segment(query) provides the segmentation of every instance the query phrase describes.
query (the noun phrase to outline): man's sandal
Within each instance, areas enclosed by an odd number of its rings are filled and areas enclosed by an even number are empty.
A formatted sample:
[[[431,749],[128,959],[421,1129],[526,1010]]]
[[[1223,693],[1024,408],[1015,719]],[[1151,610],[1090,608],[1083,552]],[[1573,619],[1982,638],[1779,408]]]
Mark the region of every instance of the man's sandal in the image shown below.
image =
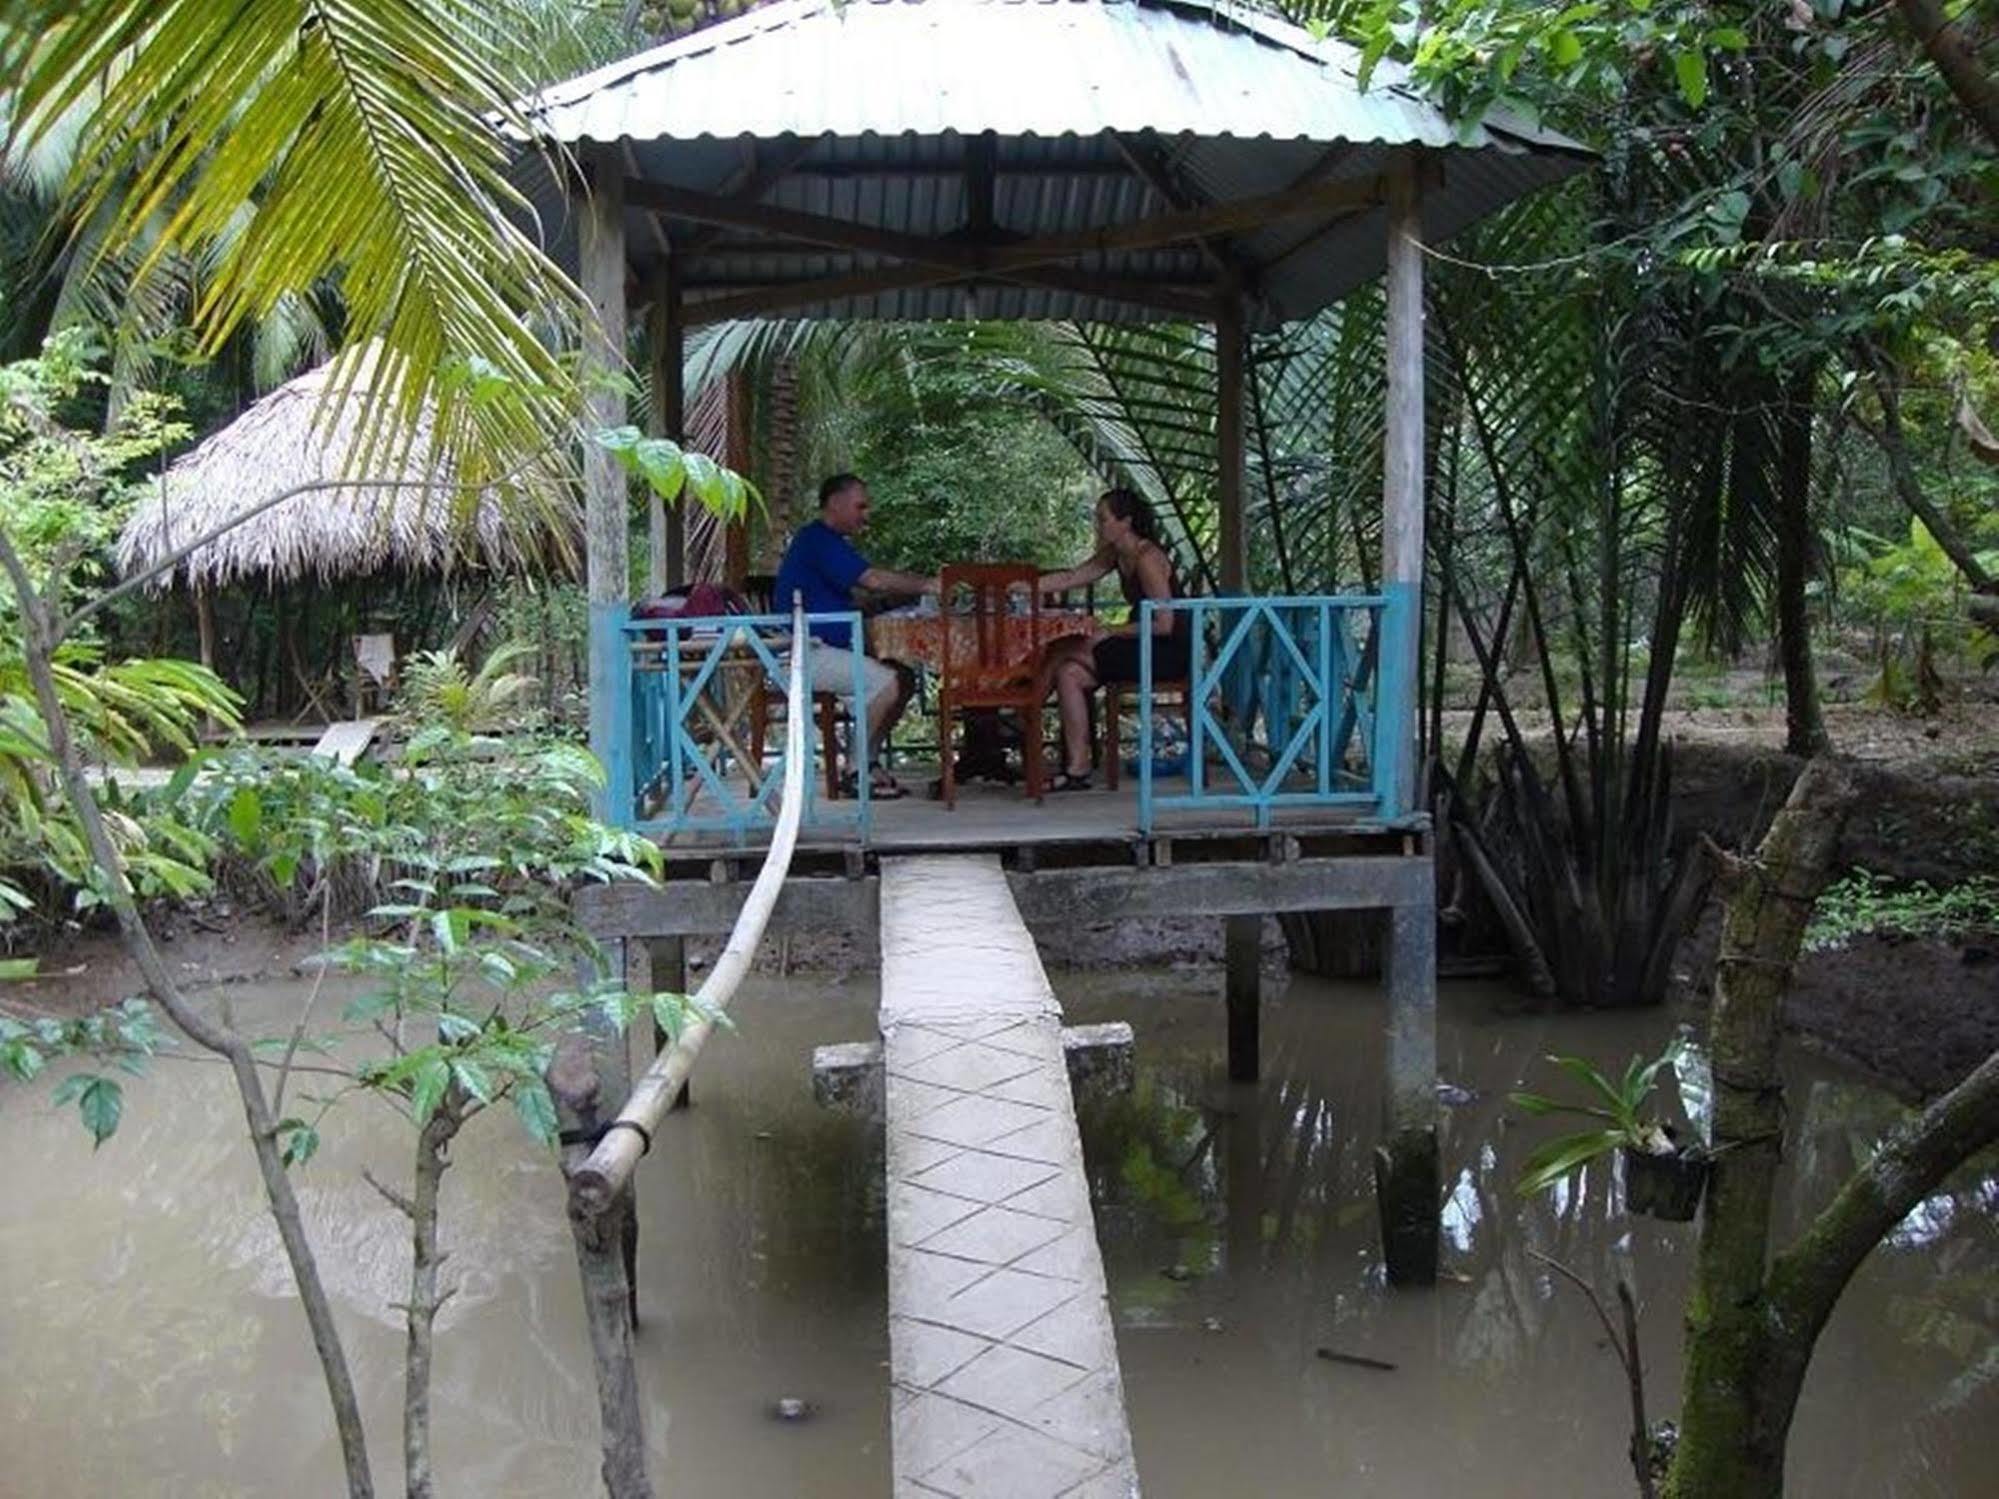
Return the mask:
[[[1092,789],[1092,779],[1090,773],[1075,774],[1063,770],[1056,775],[1049,785],[1049,791],[1058,793],[1065,792],[1088,791]]]

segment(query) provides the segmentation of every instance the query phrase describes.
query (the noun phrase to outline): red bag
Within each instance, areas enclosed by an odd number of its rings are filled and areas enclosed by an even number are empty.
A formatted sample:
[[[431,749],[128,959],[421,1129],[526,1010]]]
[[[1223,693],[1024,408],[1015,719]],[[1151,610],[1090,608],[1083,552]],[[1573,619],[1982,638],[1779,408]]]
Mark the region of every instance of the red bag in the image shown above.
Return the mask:
[[[686,618],[712,618],[752,612],[746,599],[726,586],[710,582],[700,582],[639,603],[633,608],[633,617],[641,619]]]

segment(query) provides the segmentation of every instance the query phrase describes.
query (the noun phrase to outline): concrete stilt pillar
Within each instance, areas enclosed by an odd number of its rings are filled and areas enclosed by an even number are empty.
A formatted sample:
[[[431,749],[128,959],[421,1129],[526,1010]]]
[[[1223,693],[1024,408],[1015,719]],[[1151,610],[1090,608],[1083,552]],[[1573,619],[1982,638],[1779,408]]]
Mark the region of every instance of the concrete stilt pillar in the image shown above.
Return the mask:
[[[1228,1075],[1232,1082],[1255,1082],[1260,1074],[1260,957],[1262,918],[1258,916],[1232,916],[1225,918],[1225,947]]]
[[[644,993],[687,993],[686,939],[680,936],[656,936],[634,945],[643,949]],[[652,1025],[653,1052],[656,1056],[666,1051],[672,1043],[655,1019]],[[684,1083],[672,1106],[677,1109],[686,1107],[690,1100],[689,1085]]]
[[[1385,913],[1388,931],[1383,954],[1389,1013],[1385,1028],[1383,1136],[1375,1154],[1375,1177],[1385,1261],[1391,1284],[1423,1286],[1435,1284],[1439,1249],[1441,1183],[1437,1133],[1434,915],[1428,904],[1399,907]]]

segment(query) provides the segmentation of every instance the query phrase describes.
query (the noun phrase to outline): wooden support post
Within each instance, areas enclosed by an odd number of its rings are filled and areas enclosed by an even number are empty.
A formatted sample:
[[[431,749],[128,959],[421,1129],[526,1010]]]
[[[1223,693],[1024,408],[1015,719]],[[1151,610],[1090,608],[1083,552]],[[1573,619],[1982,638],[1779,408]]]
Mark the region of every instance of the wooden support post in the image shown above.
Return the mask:
[[[1382,530],[1382,589],[1388,600],[1379,665],[1381,730],[1377,736],[1377,753],[1388,762],[1377,767],[1386,816],[1401,816],[1413,807],[1416,795],[1416,682],[1420,666],[1421,590],[1424,572],[1424,481],[1425,427],[1422,233],[1418,151],[1405,147],[1396,152],[1388,176],[1385,348],[1387,393]]]
[[[681,442],[685,439],[684,392],[684,320],[680,280],[670,254],[655,272],[648,332],[652,365],[650,426],[653,435]],[[649,584],[654,595],[685,582],[685,516],[679,507],[669,516],[663,501],[655,494],[649,502]]]
[[[1259,914],[1225,917],[1225,947],[1228,1074],[1232,1082],[1255,1082],[1260,1073],[1260,958],[1262,918]]]
[[[753,447],[751,428],[752,414],[749,377],[741,370],[732,370],[726,377],[726,449],[722,461],[735,472],[747,475],[751,468]],[[724,578],[728,587],[739,592],[743,590],[747,576],[749,555],[747,517],[730,520],[725,531]]]
[[[1244,508],[1244,446],[1245,362],[1243,309],[1240,296],[1231,292],[1219,302],[1215,323],[1218,376],[1217,436],[1219,468],[1218,497],[1219,511],[1217,577],[1221,594],[1236,597],[1246,592],[1247,566]]]
[[[629,827],[635,813],[631,738],[629,664],[624,637],[629,602],[627,478],[615,456],[589,437],[589,430],[617,428],[625,423],[624,399],[615,381],[624,374],[626,321],[623,168],[614,154],[599,151],[590,158],[591,186],[580,216],[579,280],[595,316],[585,331],[585,438],[583,460],[589,626],[589,743],[608,775],[601,810],[604,822]]]
[[[628,614],[628,491],[624,472],[612,454],[586,438],[583,461],[590,644],[589,673],[591,745],[607,769],[604,820],[628,825],[634,811],[629,723],[630,697],[623,627]],[[615,1499],[651,1499],[631,1338],[635,1320],[636,1221],[631,1194],[626,1192],[594,1214],[571,1216],[599,1390],[606,1490]],[[590,158],[591,186],[580,215],[579,280],[596,316],[585,332],[585,428],[614,428],[625,422],[623,396],[608,377],[623,374],[626,326],[623,171],[615,155],[601,151]],[[560,1050],[549,1077],[565,1133],[572,1142],[563,1151],[565,1175],[588,1159],[599,1123],[615,1116],[631,1086],[626,1038],[593,1008],[566,1056]],[[621,943],[613,955],[622,964]]]
[[[1388,1011],[1385,1029],[1383,1138],[1375,1152],[1375,1178],[1386,1268],[1391,1284],[1422,1287],[1435,1284],[1439,1246],[1441,1185],[1436,1124],[1435,919],[1430,902],[1395,907],[1388,913],[1384,958]]]
[[[198,652],[201,665],[212,672],[215,668],[216,652],[216,634],[211,595],[203,584],[197,584],[192,588],[198,640]]]
[[[1239,1086],[1229,1089],[1226,1118],[1217,1122],[1227,1131],[1217,1146],[1223,1164],[1225,1213],[1224,1244],[1228,1271],[1240,1293],[1258,1269],[1262,1242],[1263,1198],[1262,1127],[1264,1095],[1255,1087]]]
[[[650,937],[643,941],[646,992],[688,993],[685,938],[679,936]],[[657,1056],[670,1049],[671,1042],[655,1018],[652,1027],[653,1052]],[[690,1100],[691,1081],[683,1084],[671,1107],[685,1108]]]

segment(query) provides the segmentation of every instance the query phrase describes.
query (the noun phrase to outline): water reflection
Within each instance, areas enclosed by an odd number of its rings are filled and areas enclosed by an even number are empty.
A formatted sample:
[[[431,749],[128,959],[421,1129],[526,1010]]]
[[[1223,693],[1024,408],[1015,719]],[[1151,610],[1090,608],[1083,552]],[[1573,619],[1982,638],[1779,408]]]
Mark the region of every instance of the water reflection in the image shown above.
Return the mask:
[[[1622,1492],[1626,1409],[1622,1376],[1586,1301],[1529,1253],[1551,1256],[1608,1292],[1620,1274],[1637,1290],[1654,1416],[1672,1413],[1694,1227],[1623,1215],[1615,1163],[1596,1163],[1544,1196],[1522,1200],[1513,1185],[1547,1123],[1512,1118],[1507,1091],[1546,1083],[1545,1053],[1576,1053],[1603,1064],[1659,1052],[1671,1033],[1666,1016],[1496,1017],[1490,995],[1467,987],[1446,995],[1438,1045],[1449,1105],[1442,1110],[1446,1284],[1432,1297],[1385,1292],[1371,1196],[1382,1006],[1369,989],[1298,980],[1266,1010],[1264,1082],[1256,1089],[1229,1086],[1219,1069],[1217,1007],[1151,981],[1089,979],[1065,986],[1065,1005],[1083,1020],[1140,1015],[1141,1084],[1131,1098],[1087,1106],[1086,1131],[1142,1466],[1152,1496],[1205,1493],[1254,1473],[1265,1492],[1309,1492],[1330,1484],[1378,1494]],[[1999,1479],[1994,1343],[1999,1326],[1999,1168],[1987,1165],[1927,1201],[1856,1280],[1822,1340],[1792,1443],[1794,1488],[1815,1495],[1942,1495],[1987,1490]],[[1788,1239],[1903,1113],[1892,1100],[1803,1055],[1786,1058],[1791,1105],[1777,1233]],[[1392,1373],[1320,1357],[1319,1349],[1395,1363]]]
[[[1638,1288],[1654,1406],[1671,1411],[1692,1228],[1621,1217],[1611,1169],[1595,1166],[1546,1197],[1522,1202],[1512,1184],[1545,1123],[1510,1124],[1504,1098],[1553,1050],[1618,1062],[1667,1039],[1662,1017],[1495,1018],[1488,993],[1449,992],[1440,1033],[1448,1282],[1432,1295],[1384,1289],[1371,1191],[1382,1008],[1367,989],[1295,982],[1268,1005],[1264,1084],[1232,1088],[1221,1074],[1219,976],[1196,972],[1056,979],[1073,1020],[1130,1019],[1138,1029],[1140,1077],[1132,1095],[1085,1105],[1086,1140],[1142,1474],[1148,1499],[1224,1494],[1624,1494],[1624,1386],[1589,1307],[1527,1252],[1547,1253],[1604,1287],[1621,1272]],[[100,1154],[41,1091],[0,1089],[9,1164],[0,1217],[0,1343],[23,1376],[0,1385],[1,1491],[38,1495],[329,1493],[338,1483],[322,1390],[263,1215],[226,1078],[213,1068],[169,1063],[132,1092],[125,1131]],[[812,1107],[807,1066],[812,1045],[866,1035],[874,1013],[871,983],[762,982],[739,1000],[741,1028],[705,1056],[695,1098],[642,1168],[641,1357],[656,1472],[670,1494],[873,1499],[887,1491],[887,1352],[879,1133]],[[1987,1167],[1930,1200],[1860,1274],[1822,1340],[1792,1445],[1794,1491],[1815,1496],[1959,1496],[1999,1487],[1999,1168]],[[437,1441],[448,1494],[538,1497],[595,1491],[596,1406],[558,1182],[547,1160],[505,1126],[471,1132],[446,1183],[448,1269],[465,1288],[445,1311],[437,1372]],[[324,1248],[383,1473],[392,1493],[402,1339],[391,1308],[407,1271],[400,1225],[359,1178],[360,1166],[406,1170],[404,1127],[358,1113],[336,1130],[306,1176],[305,1204]],[[1782,1234],[1788,1235],[1900,1116],[1894,1103],[1811,1058],[1793,1056]],[[766,1412],[783,1395],[813,1402],[815,1420],[780,1426]]]

